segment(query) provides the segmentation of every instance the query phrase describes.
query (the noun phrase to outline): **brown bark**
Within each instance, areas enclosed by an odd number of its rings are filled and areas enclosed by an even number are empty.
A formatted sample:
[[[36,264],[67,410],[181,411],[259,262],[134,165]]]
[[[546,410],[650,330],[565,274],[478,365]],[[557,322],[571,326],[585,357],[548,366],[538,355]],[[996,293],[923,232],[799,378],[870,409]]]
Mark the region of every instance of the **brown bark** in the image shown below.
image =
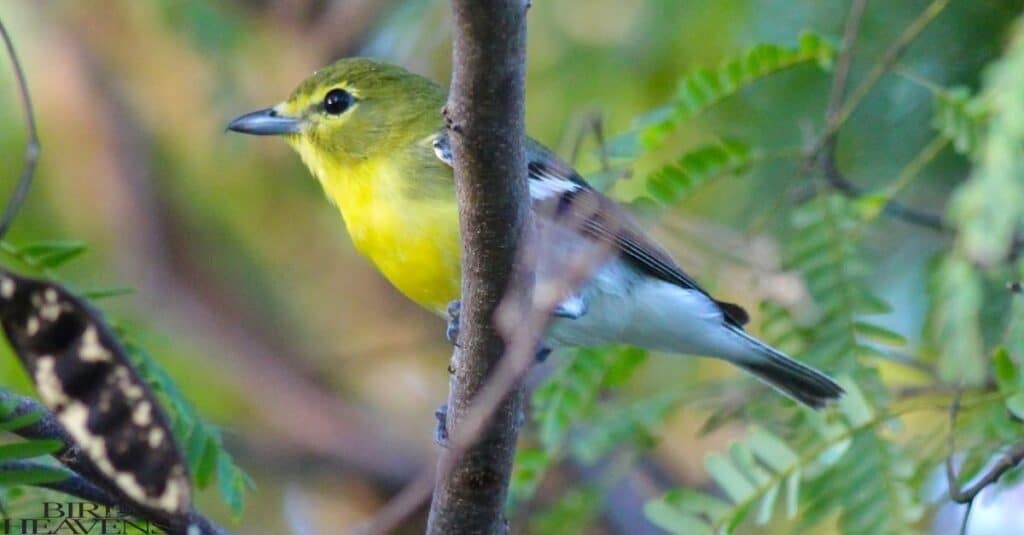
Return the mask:
[[[515,264],[516,250],[530,215],[526,178],[524,129],[525,16],[529,4],[523,0],[453,0],[454,44],[453,79],[446,111],[452,144],[463,247],[462,301],[459,346],[454,353],[448,405],[447,429],[456,430],[492,374],[505,346],[494,324],[494,313],[517,274]],[[497,409],[476,443],[459,456],[455,449],[442,452],[427,531],[432,534],[456,533],[475,534],[505,533],[503,512],[515,449],[518,417],[522,395],[518,386],[514,386]]]

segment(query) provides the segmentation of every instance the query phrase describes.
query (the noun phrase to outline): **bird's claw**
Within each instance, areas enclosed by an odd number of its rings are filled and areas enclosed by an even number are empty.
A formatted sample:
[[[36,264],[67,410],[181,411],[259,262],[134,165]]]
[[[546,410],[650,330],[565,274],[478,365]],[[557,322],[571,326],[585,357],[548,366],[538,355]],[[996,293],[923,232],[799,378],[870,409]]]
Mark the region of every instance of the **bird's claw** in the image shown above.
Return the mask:
[[[434,432],[434,442],[439,446],[443,448],[449,448],[449,433],[447,427],[447,414],[448,408],[447,403],[443,403],[435,409],[434,415],[436,420]],[[514,423],[516,429],[521,429],[526,421],[526,415],[524,410],[520,408],[517,413]]]
[[[446,327],[446,338],[453,346],[458,347],[459,320],[461,308],[461,300],[453,300],[448,304],[447,309],[448,320]]]
[[[434,432],[434,441],[439,447],[448,448],[448,442],[449,436],[447,428],[447,402],[435,408],[434,414],[436,421]]]

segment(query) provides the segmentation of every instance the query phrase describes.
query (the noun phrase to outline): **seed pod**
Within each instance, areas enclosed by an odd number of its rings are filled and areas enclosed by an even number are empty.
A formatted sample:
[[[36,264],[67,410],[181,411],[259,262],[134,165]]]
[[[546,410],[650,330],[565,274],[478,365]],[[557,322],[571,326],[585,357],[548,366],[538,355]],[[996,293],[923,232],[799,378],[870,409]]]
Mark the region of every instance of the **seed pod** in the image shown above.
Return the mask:
[[[190,481],[181,451],[176,444],[168,421],[149,386],[140,376],[98,311],[57,284],[21,277],[0,268],[0,323],[11,345],[33,380],[41,400],[51,411],[110,486],[142,508],[183,515],[190,510]]]

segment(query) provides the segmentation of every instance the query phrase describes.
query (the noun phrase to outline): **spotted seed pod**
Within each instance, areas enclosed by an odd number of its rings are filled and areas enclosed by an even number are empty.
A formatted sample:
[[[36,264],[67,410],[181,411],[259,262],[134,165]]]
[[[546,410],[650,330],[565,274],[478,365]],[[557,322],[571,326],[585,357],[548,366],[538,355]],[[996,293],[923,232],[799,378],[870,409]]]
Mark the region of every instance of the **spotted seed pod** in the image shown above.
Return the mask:
[[[71,437],[111,486],[141,507],[173,514],[185,514],[190,508],[190,481],[181,452],[174,440],[168,420],[151,390],[129,361],[124,350],[96,310],[57,284],[22,277],[0,269],[0,323],[12,347],[33,379],[41,401],[52,411]]]

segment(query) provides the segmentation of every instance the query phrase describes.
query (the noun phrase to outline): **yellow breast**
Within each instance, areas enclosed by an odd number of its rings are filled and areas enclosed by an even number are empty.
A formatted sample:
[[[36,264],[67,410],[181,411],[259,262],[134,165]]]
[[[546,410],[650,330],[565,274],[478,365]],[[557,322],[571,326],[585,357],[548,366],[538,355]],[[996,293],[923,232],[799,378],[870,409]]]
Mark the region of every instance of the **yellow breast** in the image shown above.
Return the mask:
[[[460,287],[460,248],[457,209],[452,188],[447,195],[419,198],[410,194],[407,181],[417,179],[402,174],[412,167],[393,160],[373,159],[358,165],[338,165],[323,161],[300,145],[295,147],[320,181],[328,197],[340,210],[354,244],[398,290],[418,304],[439,314],[443,314],[449,302],[458,298]]]

